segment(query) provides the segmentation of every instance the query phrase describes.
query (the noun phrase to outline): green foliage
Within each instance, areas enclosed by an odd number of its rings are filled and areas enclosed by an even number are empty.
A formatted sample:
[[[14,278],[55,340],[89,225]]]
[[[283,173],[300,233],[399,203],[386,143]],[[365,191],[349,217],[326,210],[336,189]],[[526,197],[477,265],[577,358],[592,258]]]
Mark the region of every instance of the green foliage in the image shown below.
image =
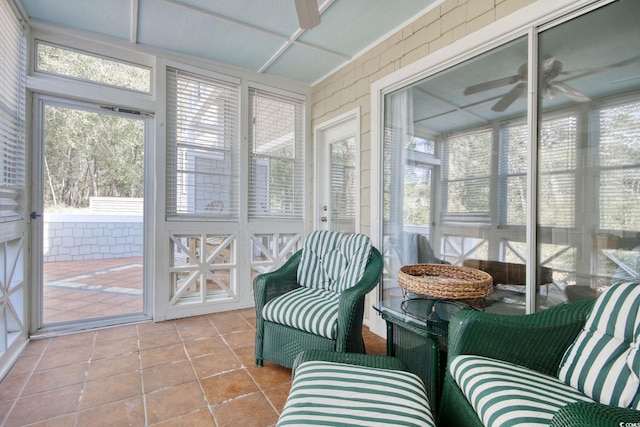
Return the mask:
[[[143,197],[143,166],[144,124],[142,120],[47,105],[45,111],[45,207],[63,206],[76,208],[87,207],[91,196],[112,197]]]

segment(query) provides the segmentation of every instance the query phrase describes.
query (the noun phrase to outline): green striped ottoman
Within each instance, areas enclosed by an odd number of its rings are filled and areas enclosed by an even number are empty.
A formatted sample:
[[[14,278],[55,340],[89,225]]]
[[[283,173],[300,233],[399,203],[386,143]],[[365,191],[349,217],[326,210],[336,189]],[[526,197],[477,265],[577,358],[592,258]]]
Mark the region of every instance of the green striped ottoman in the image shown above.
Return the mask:
[[[307,361],[297,367],[291,390],[277,426],[311,426],[315,425],[332,426],[435,426],[423,383],[416,375],[409,372],[366,367],[325,361]]]

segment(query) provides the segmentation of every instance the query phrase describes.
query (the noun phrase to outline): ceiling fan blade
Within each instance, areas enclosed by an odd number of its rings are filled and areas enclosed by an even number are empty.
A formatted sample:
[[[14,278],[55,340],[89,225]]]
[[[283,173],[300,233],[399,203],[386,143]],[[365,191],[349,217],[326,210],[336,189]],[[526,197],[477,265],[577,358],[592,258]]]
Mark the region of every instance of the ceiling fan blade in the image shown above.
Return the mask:
[[[526,87],[526,83],[520,83],[515,86],[496,103],[492,108],[492,110],[498,112],[502,112],[512,104],[518,98],[525,92]]]
[[[551,84],[552,88],[554,88],[563,93],[568,97],[577,102],[586,102],[590,101],[590,98],[578,91],[572,87],[562,82],[553,81]]]
[[[301,29],[310,29],[320,24],[320,16],[316,0],[294,0],[294,3],[298,19],[299,25]]]
[[[514,75],[507,77],[498,79],[470,86],[464,89],[463,94],[466,95],[470,95],[488,90],[497,88],[515,83],[519,80],[520,76],[518,75]]]

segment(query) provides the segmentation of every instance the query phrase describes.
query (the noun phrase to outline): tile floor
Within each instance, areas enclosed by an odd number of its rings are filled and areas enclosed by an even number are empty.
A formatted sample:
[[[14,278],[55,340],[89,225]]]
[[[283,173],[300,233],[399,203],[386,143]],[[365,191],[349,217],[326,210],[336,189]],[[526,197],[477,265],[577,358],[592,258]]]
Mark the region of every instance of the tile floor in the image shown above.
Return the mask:
[[[7,427],[22,426],[118,426],[209,426],[256,427],[274,425],[286,399],[290,386],[291,370],[266,362],[263,368],[255,366],[253,357],[255,326],[255,313],[253,308],[157,323],[142,323],[48,338],[33,340],[0,385],[0,425]],[[365,327],[364,334],[368,353],[385,355],[386,347],[385,340],[371,333]]]
[[[142,288],[143,278],[142,257],[98,260],[55,262],[44,263],[43,276],[44,283],[43,302],[43,322],[47,324],[69,321],[74,321],[114,315],[120,315],[143,312]]]

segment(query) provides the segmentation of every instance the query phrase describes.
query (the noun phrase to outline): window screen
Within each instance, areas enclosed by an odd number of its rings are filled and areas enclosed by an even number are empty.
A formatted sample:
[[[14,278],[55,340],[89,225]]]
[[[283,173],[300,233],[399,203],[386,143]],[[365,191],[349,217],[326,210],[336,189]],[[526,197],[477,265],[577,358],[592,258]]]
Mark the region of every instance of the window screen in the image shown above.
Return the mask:
[[[280,218],[295,218],[302,219],[304,203],[303,191],[304,169],[303,143],[304,139],[303,110],[304,103],[300,100],[284,97],[257,89],[250,89],[249,106],[251,120],[249,128],[250,150],[250,167],[249,216],[255,218],[263,217]]]
[[[0,66],[0,134],[0,222],[5,222],[23,219],[19,201],[24,196],[25,182],[25,78],[26,50],[22,26],[16,19],[11,8],[7,2],[1,2],[0,8]]]
[[[197,216],[206,219],[232,219],[238,217],[239,182],[239,89],[238,85],[193,74],[174,69],[168,69],[167,86],[167,217],[184,216]]]

